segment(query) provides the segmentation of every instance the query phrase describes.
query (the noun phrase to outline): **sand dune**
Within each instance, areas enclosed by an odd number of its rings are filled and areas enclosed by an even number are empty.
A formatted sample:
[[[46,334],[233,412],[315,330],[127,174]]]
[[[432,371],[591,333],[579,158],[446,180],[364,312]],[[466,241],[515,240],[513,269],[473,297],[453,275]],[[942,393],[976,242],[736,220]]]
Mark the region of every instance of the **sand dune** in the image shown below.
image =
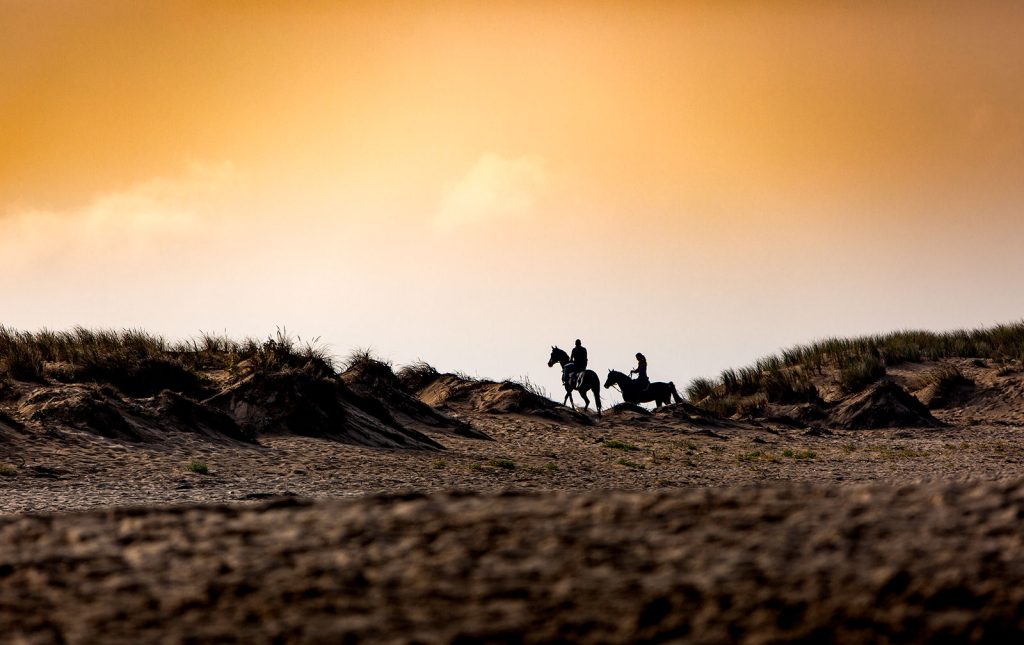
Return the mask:
[[[623,404],[607,410],[601,419],[559,406],[520,383],[476,380],[419,365],[398,371],[365,355],[337,371],[317,358],[272,348],[245,358],[236,351],[193,358],[181,353],[137,365],[121,360],[86,366],[54,362],[7,377],[0,388],[0,618],[7,639],[16,642],[119,642],[200,640],[535,641],[633,642],[684,638],[698,642],[808,640],[992,639],[1019,633],[1023,552],[1019,534],[1024,458],[1024,373],[1016,362],[960,358],[902,361],[851,392],[834,372],[815,373],[812,391],[802,385],[750,394],[725,417],[722,401],[674,404],[656,410]]]

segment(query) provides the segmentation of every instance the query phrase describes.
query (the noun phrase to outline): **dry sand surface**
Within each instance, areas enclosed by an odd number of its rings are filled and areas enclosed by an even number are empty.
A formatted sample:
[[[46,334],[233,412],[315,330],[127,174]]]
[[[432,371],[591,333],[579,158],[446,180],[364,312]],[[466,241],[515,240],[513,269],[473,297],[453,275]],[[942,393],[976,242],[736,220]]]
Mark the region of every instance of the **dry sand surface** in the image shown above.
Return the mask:
[[[682,403],[651,414],[623,406],[594,421],[538,401],[516,385],[471,383],[452,376],[416,393],[348,375],[337,393],[319,381],[272,381],[293,395],[265,397],[266,383],[230,383],[203,404],[163,394],[137,397],[88,385],[21,384],[0,405],[0,561],[0,642],[119,642],[208,640],[531,641],[569,639],[595,642],[680,639],[714,642],[836,638],[842,640],[994,639],[1021,631],[1024,519],[1024,374],[961,360],[957,366],[976,384],[958,400],[930,410],[938,427],[839,428],[829,418],[813,423],[777,416],[743,420],[714,418]],[[908,365],[888,377],[906,390],[925,366]],[[302,437],[303,423],[321,424],[329,430]],[[871,418],[893,411],[875,400]],[[205,475],[186,469],[196,460],[208,467]],[[313,407],[317,418],[291,413]],[[335,433],[334,418],[349,424]]]

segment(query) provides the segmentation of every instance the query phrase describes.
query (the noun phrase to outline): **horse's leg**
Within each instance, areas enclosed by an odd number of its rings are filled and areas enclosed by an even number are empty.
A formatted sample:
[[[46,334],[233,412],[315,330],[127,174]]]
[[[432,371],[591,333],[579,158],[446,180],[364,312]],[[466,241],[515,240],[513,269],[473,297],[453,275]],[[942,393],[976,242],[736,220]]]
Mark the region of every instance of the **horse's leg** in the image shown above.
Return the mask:
[[[574,402],[571,388],[568,392],[568,399],[574,411],[576,410],[575,402]]]
[[[585,405],[584,409],[586,410],[589,409],[589,404],[590,402],[585,389],[581,389],[577,390],[581,395],[584,401],[585,401]]]
[[[565,406],[571,395],[571,391],[570,389],[566,389],[566,394],[564,398],[563,399],[563,406]]]

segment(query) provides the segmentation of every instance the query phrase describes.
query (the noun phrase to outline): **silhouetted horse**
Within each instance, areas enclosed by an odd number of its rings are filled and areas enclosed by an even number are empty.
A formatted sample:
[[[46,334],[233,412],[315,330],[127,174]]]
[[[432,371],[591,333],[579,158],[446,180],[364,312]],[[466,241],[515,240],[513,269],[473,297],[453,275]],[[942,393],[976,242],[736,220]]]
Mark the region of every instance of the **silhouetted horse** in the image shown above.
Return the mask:
[[[629,403],[637,404],[654,401],[658,407],[672,402],[673,396],[676,403],[682,402],[681,398],[672,382],[651,382],[645,391],[642,385],[625,374],[614,370],[609,370],[608,376],[604,385],[605,389],[614,386],[618,386],[622,394],[623,400]]]
[[[588,369],[583,372],[581,377],[577,373],[567,382],[563,375],[563,384],[567,393],[563,400],[563,405],[568,401],[575,411],[576,407],[572,397],[572,390],[579,391],[585,402],[585,409],[589,408],[590,401],[586,394],[588,390],[593,392],[596,404],[598,417],[600,417],[602,408],[600,394],[600,379],[594,371]],[[557,363],[564,369],[565,364],[570,362],[570,357],[565,351],[553,345],[548,365],[550,367]]]

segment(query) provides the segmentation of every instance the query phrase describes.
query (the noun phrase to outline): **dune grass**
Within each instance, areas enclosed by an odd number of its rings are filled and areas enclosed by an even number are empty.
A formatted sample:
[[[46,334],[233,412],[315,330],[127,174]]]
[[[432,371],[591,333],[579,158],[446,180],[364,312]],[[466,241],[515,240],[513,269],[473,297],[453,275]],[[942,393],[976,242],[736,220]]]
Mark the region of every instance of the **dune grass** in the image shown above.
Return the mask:
[[[171,342],[161,336],[135,329],[115,330],[95,330],[79,327],[65,331],[42,330],[37,332],[26,332],[0,326],[0,376],[15,380],[40,382],[46,378],[46,363],[65,365],[63,369],[56,371],[61,380],[116,380],[120,373],[132,374],[147,362],[180,367],[184,371],[194,372],[204,369],[220,369],[266,371],[308,366],[326,373],[334,373],[334,361],[317,339],[307,342],[291,337],[284,328],[262,341],[250,338],[239,341],[215,334],[203,334],[190,340]]]
[[[1012,361],[1024,361],[1024,321],[985,328],[939,332],[909,330],[850,338],[828,338],[805,345],[796,346],[759,360],[754,365],[723,371],[717,379],[697,378],[686,389],[692,403],[712,412],[725,416],[750,413],[767,403],[793,403],[817,400],[818,393],[812,381],[815,377],[830,374],[846,392],[856,392],[885,376],[887,367],[902,363],[949,358],[988,359],[1000,364]]]

